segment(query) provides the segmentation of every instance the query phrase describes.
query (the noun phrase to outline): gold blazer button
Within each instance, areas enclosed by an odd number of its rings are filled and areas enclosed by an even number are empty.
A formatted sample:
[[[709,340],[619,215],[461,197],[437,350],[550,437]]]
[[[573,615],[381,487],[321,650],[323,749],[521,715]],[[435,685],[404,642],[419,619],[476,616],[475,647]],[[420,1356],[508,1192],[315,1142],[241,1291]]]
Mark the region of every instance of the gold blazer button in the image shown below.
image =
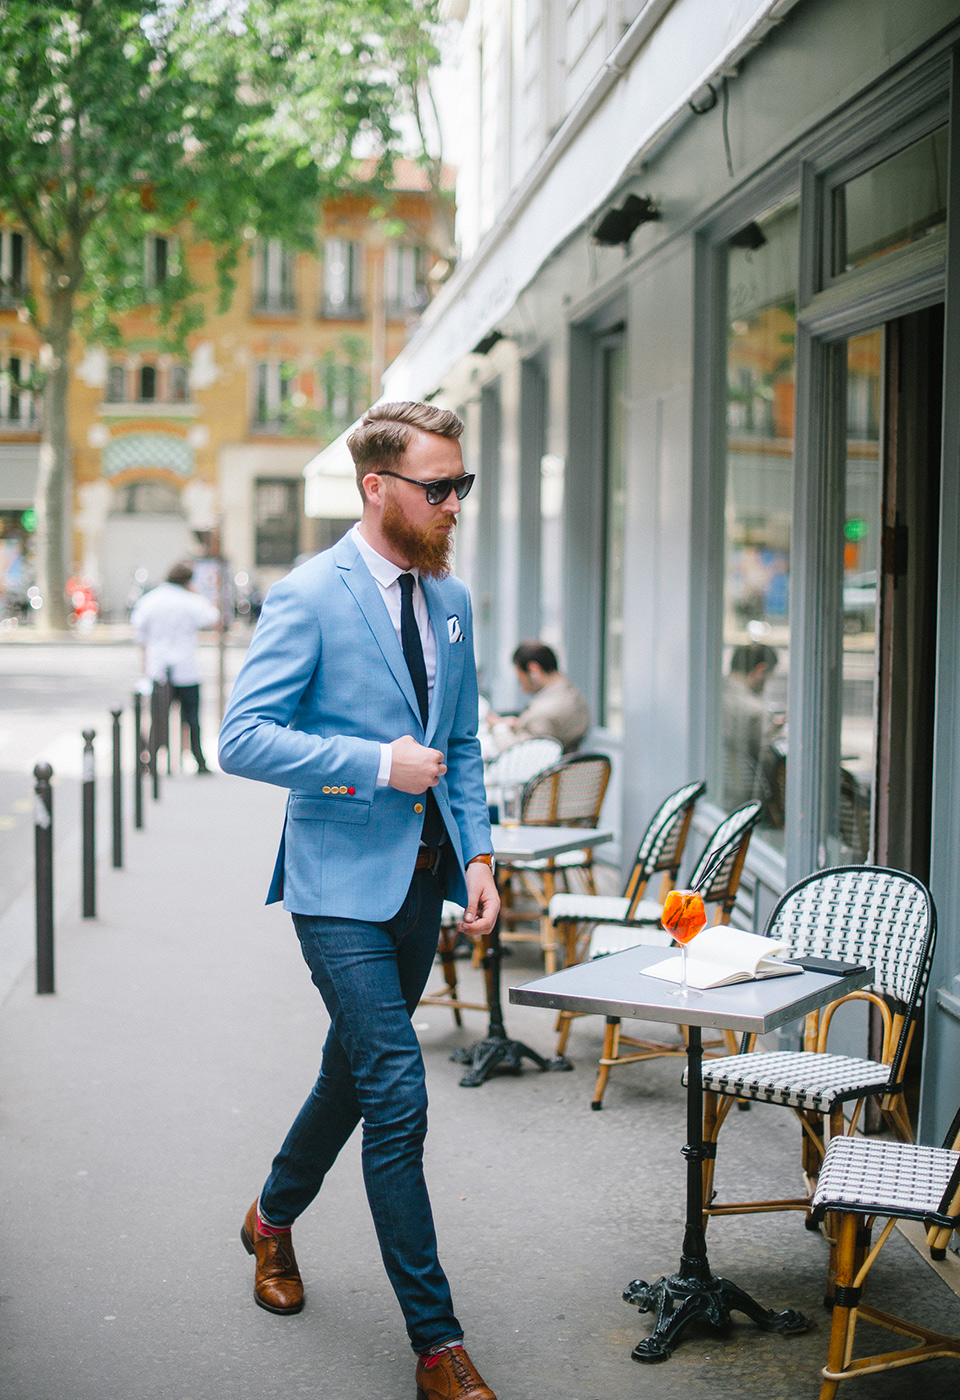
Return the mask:
[[[423,812],[424,810],[423,804],[417,802],[414,806],[415,813],[419,814]]]
[[[328,786],[324,786],[322,790],[324,794],[328,794],[331,792],[331,788]]]
[[[348,792],[346,786],[340,786],[338,790],[340,795],[344,795]]]

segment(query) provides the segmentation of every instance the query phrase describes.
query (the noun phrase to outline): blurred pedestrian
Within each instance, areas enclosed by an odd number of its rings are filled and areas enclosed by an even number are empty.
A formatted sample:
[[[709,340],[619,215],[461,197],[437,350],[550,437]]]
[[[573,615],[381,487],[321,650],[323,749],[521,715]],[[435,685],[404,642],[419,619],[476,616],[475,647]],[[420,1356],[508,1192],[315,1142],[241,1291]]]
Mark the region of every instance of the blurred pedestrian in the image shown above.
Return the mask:
[[[144,675],[155,684],[170,680],[172,699],[179,704],[181,720],[189,729],[190,747],[200,775],[210,773],[202,752],[199,717],[200,691],[200,673],[196,642],[197,631],[215,626],[219,618],[219,611],[210,601],[191,588],[194,570],[190,561],[176,563],[170,570],[165,582],[142,596],[133,608],[131,619],[137,641],[144,647]]]

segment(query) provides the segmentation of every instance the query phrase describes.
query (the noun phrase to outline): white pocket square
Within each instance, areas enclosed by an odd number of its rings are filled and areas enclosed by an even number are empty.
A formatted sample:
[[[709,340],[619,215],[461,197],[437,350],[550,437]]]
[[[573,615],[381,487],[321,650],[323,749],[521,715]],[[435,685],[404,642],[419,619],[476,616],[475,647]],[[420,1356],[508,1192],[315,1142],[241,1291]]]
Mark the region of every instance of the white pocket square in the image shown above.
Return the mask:
[[[464,635],[457,615],[452,615],[447,618],[449,641],[452,644],[463,640]]]

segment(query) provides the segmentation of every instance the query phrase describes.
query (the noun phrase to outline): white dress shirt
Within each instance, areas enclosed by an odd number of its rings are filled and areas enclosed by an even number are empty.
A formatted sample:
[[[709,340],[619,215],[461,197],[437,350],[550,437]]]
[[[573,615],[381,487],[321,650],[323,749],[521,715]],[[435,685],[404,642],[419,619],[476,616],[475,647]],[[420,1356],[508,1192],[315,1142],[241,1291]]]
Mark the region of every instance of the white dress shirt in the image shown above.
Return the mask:
[[[146,648],[145,675],[153,681],[165,681],[169,668],[173,685],[191,685],[200,682],[200,672],[196,648],[197,630],[215,626],[219,618],[218,609],[205,597],[182,586],[165,582],[143,595],[132,610],[131,621],[137,641]]]
[[[425,596],[419,582],[418,569],[405,570],[384,557],[367,542],[356,524],[350,533],[364,562],[378,587],[401,645],[401,593],[398,580],[401,574],[410,572],[415,580],[412,598],[414,614],[420,636],[427,679],[428,705],[432,699],[436,671],[437,655],[436,641]],[[392,752],[389,744],[381,744],[381,759],[377,782],[378,786],[388,786],[392,763]]]

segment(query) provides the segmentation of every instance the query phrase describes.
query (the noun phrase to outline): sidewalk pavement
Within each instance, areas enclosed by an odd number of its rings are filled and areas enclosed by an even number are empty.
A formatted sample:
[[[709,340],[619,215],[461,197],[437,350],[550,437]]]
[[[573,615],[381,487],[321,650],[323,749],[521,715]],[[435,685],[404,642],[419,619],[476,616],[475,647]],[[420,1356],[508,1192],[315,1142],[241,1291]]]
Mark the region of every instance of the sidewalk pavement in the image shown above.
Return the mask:
[[[57,931],[57,994],[37,998],[29,966],[0,1009],[0,1177],[7,1212],[0,1240],[0,1393],[9,1400],[414,1400],[413,1363],[395,1302],[382,1269],[362,1189],[357,1134],[295,1233],[309,1301],[298,1317],[276,1318],[252,1304],[252,1264],[238,1241],[240,1222],[315,1074],[326,1023],[285,914],[262,906],[284,806],[282,792],[228,777],[181,776],[164,784],[162,801],[149,806],[146,831],[129,833],[125,871],[100,866],[98,920],[61,910]],[[614,1075],[602,1114],[588,1108],[602,1025],[578,1020],[570,1041],[577,1072],[496,1079],[479,1089],[461,1089],[449,1053],[484,1033],[485,1017],[467,1012],[461,1032],[444,1009],[417,1012],[432,1097],[426,1161],[443,1258],[472,1355],[501,1400],[739,1399],[786,1400],[817,1396],[829,1325],[821,1305],[828,1249],[794,1214],[717,1220],[709,1231],[711,1265],[771,1307],[800,1306],[817,1329],[795,1339],[762,1334],[743,1320],[723,1335],[698,1327],[663,1366],[637,1366],[629,1352],[651,1324],[619,1300],[628,1281],[676,1270],[682,1237],[684,1106],[678,1059],[658,1060]],[[745,1191],[797,1178],[798,1131],[787,1113],[761,1110],[737,1117],[722,1148],[718,1179]],[[875,1275],[872,1299],[947,1330],[960,1328],[959,1301],[903,1238],[895,1235]],[[547,1054],[553,1043],[551,1018],[538,1010],[506,1006],[507,1029]],[[929,1398],[956,1395],[956,1365],[938,1360],[915,1376]],[[903,1374],[894,1372],[857,1382],[857,1400],[891,1400],[906,1393]],[[530,980],[540,967],[523,944],[508,961],[510,981]],[[466,981],[477,991],[480,977],[461,964]]]

